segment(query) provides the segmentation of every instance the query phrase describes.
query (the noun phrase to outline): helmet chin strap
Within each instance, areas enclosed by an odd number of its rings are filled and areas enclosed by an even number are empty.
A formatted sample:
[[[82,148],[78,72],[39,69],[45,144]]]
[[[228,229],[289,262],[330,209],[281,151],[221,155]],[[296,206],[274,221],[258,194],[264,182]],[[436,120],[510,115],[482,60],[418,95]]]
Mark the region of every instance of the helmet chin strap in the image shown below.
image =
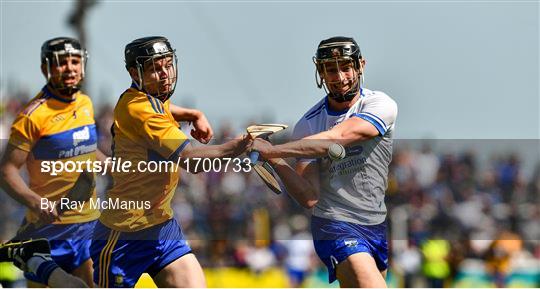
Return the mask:
[[[344,94],[335,94],[331,92],[328,94],[330,98],[331,98],[337,102],[340,103],[348,102],[352,100],[356,95],[358,91],[358,89],[353,90],[355,91],[351,90]]]
[[[175,90],[177,82],[176,76],[175,75],[174,81],[172,87],[169,91],[170,92],[164,93],[159,93],[159,88],[158,91],[158,95],[156,96],[155,97],[159,99],[163,102],[167,101],[173,94]]]
[[[321,76],[317,77],[319,75],[316,69],[316,78],[318,88],[324,87],[325,90],[330,98],[339,103],[349,102],[354,98],[361,89],[361,87],[364,82],[364,78],[363,69],[360,64],[359,72],[357,77],[357,85],[356,85],[344,94],[336,93],[332,92]]]
[[[159,99],[163,102],[167,101],[172,95],[174,91],[174,90],[168,93],[155,95],[149,92],[144,88],[143,83],[144,79],[143,78],[142,68],[141,67],[137,67],[137,71],[139,79],[138,81],[134,78],[132,76],[132,80],[134,84],[135,84],[137,89],[151,96]]]
[[[344,94],[339,94],[331,92],[328,88],[328,96],[337,102],[340,103],[348,102],[352,100],[357,94],[361,89],[361,85],[363,82],[363,72],[357,81],[357,85]]]
[[[78,86],[70,86],[72,87],[68,87],[58,88],[56,89],[60,94],[65,95],[72,95],[76,93],[80,90],[80,87]]]
[[[174,93],[170,92],[169,93],[163,94],[161,94],[157,96],[155,96],[163,102],[167,101],[172,95]]]
[[[176,80],[173,87],[168,93],[159,93],[159,89],[157,94],[152,94],[147,91],[142,87],[138,89],[162,101],[163,103],[167,101],[173,94],[176,87]]]
[[[81,86],[79,85],[82,81],[82,80],[76,85],[70,86],[56,85],[51,81],[48,82],[48,85],[58,92],[60,95],[65,96],[70,96],[80,91]]]
[[[149,92],[137,81],[136,82],[133,78],[133,81],[135,84],[137,88],[137,89],[162,101],[163,102],[167,101],[172,95],[174,91],[174,89],[172,90],[168,93],[157,94],[153,94]]]

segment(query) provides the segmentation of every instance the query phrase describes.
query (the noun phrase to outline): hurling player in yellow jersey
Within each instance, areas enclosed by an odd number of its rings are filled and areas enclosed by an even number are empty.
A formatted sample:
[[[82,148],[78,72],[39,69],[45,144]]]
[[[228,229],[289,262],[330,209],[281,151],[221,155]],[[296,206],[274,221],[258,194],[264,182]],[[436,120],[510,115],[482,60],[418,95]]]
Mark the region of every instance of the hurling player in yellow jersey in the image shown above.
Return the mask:
[[[92,263],[89,250],[93,228],[100,212],[90,207],[87,203],[75,209],[61,208],[64,213],[58,214],[59,206],[42,206],[42,200],[57,202],[67,194],[82,174],[76,171],[63,171],[55,175],[42,171],[42,165],[53,161],[61,163],[96,160],[96,150],[97,137],[92,103],[89,97],[79,91],[84,75],[87,53],[78,40],[64,37],[47,40],[41,47],[41,69],[47,80],[46,84],[34,99],[29,102],[13,123],[7,148],[0,164],[0,185],[13,198],[28,208],[25,219],[14,240],[24,240],[40,238],[50,239],[52,259],[65,271],[79,277],[89,285],[93,286],[92,275]],[[29,286],[38,286],[47,283],[34,274],[25,273]],[[30,178],[28,186],[23,180],[19,172],[22,165],[26,165]],[[87,186],[86,191],[95,198],[95,187]]]
[[[205,279],[201,268],[185,239],[179,224],[174,219],[171,204],[179,179],[179,171],[171,168],[152,173],[141,169],[132,167],[125,172],[112,171],[113,187],[107,191],[103,211],[95,230],[91,248],[91,255],[94,262],[94,282],[100,287],[133,287],[143,272],[149,273],[159,287],[206,287]],[[176,161],[195,157],[212,158],[234,157],[244,152],[251,143],[250,138],[235,139],[219,145],[192,147],[186,135],[181,131],[170,110],[170,97],[173,93],[177,80],[176,54],[166,37],[153,36],[134,40],[125,47],[126,67],[132,79],[132,85],[120,97],[114,110],[114,123],[111,131],[113,135],[113,156],[118,160],[129,161],[133,164],[154,161]]]

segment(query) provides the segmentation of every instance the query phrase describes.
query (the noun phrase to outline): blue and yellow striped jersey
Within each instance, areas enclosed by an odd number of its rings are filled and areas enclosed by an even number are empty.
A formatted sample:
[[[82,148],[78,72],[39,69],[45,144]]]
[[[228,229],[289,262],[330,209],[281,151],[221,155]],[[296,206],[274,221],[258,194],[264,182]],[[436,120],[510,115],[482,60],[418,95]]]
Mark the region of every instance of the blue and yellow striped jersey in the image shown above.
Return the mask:
[[[68,101],[53,94],[45,86],[36,97],[31,100],[17,117],[12,125],[9,143],[19,149],[29,152],[26,165],[30,177],[29,188],[42,197],[46,198],[50,201],[56,201],[65,196],[80,175],[77,171],[69,172],[63,171],[54,176],[49,172],[42,172],[42,162],[60,161],[64,163],[68,161],[79,162],[96,161],[97,137],[92,102],[88,96],[78,92],[72,101]],[[75,210],[67,210],[60,216],[60,220],[54,223],[63,224],[85,222],[97,219],[100,211],[90,208],[90,202],[86,202],[81,211]],[[26,217],[29,222],[36,222],[37,216],[28,210]]]
[[[113,187],[107,191],[106,197],[113,201],[120,200],[124,202],[129,201],[149,204],[149,208],[128,208],[116,207],[103,210],[100,220],[103,224],[112,229],[125,232],[138,231],[164,222],[172,218],[173,214],[171,202],[179,180],[179,170],[171,169],[155,172],[141,171],[138,166],[141,161],[144,165],[151,161],[159,161],[176,160],[183,149],[189,142],[186,135],[181,131],[179,125],[174,119],[169,109],[169,101],[164,102],[132,87],[122,94],[114,110],[114,123],[111,131],[113,135],[113,153],[116,160],[123,162],[130,161],[132,165],[128,172],[112,172],[113,182]]]

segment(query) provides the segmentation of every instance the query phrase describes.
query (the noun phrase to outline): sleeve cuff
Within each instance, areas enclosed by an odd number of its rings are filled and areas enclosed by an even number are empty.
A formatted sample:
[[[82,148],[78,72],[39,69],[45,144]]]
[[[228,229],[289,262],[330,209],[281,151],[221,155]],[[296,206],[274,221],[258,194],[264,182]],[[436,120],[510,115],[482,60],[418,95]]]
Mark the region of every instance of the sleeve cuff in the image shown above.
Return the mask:
[[[357,117],[358,117],[369,122],[370,123],[375,126],[381,136],[385,134],[387,130],[385,124],[379,119],[374,116],[369,115],[364,113],[358,113],[356,114],[351,115]]]
[[[169,156],[168,160],[176,161],[180,156],[181,153],[190,142],[187,138],[171,155],[172,156]]]
[[[31,151],[31,144],[27,141],[22,140],[14,138],[10,138],[8,142],[10,144],[15,147],[24,151],[29,152]]]

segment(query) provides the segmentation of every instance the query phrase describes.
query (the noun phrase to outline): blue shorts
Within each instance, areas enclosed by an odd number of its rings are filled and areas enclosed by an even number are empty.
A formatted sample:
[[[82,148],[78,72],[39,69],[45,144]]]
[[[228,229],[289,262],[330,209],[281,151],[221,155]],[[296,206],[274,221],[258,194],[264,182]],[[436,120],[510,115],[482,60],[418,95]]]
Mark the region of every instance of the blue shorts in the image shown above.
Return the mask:
[[[348,256],[361,252],[369,253],[374,259],[379,270],[382,271],[388,269],[388,246],[386,236],[386,222],[376,225],[361,225],[348,222],[331,220],[313,216],[311,226],[316,253],[329,270],[329,283],[336,281],[336,269],[338,264],[347,259]]]
[[[98,222],[96,226],[90,251],[94,264],[94,281],[97,287],[133,287],[144,272],[148,273],[153,277],[169,264],[192,251],[184,237],[181,228],[175,219],[171,219],[163,223],[149,228],[134,232],[120,232],[111,229]]]
[[[90,258],[90,246],[94,227],[97,221],[92,221],[83,223],[65,224],[48,224],[37,228],[32,224],[28,224],[25,220],[13,240],[24,240],[40,238],[45,238],[49,240],[51,251],[51,257],[62,269],[69,273],[79,267]],[[40,283],[40,280],[33,273],[24,273],[25,279]]]

